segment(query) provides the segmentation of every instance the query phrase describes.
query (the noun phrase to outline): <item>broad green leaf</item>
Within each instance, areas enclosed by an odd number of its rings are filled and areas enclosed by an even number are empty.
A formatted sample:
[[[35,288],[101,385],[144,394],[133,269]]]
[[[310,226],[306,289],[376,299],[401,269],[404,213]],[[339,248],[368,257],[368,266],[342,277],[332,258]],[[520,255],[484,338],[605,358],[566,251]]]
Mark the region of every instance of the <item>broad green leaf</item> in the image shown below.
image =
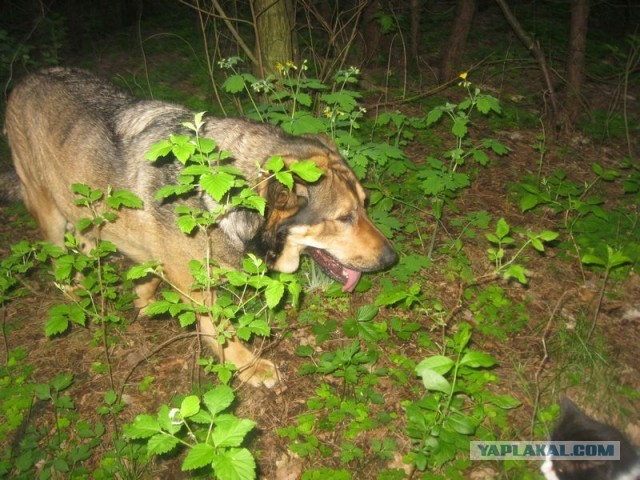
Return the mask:
[[[51,387],[53,387],[56,391],[60,392],[68,388],[72,384],[73,380],[73,374],[61,374],[57,376],[51,383]]]
[[[323,175],[323,171],[318,167],[316,163],[310,160],[301,161],[295,162],[290,165],[290,170],[295,174],[305,181],[311,183],[315,182]]]
[[[471,351],[467,351],[460,361],[460,365],[466,365],[473,368],[487,368],[493,366],[497,363],[490,355],[481,352]]]
[[[539,204],[543,202],[538,195],[532,194],[526,194],[521,198],[520,203],[520,208],[523,213],[536,207]]]
[[[214,447],[205,443],[200,443],[195,445],[190,449],[185,458],[181,467],[182,471],[186,471],[204,467],[212,463],[216,455]]]
[[[169,435],[167,434],[161,433],[153,436],[148,440],[147,447],[147,452],[148,456],[157,455],[161,455],[168,452],[172,450],[177,446],[179,442],[178,438]]]
[[[536,236],[539,238],[543,241],[545,242],[549,242],[554,240],[559,236],[559,232],[547,231],[542,231]]]
[[[107,201],[108,205],[112,208],[119,209],[123,206],[127,208],[131,208],[138,209],[143,208],[143,202],[138,196],[131,192],[126,190],[118,190],[113,192],[112,192]]]
[[[591,254],[585,254],[581,259],[581,263],[588,265],[593,265],[606,266],[606,261],[595,255]]]
[[[228,385],[220,385],[207,392],[203,395],[203,400],[207,408],[214,416],[229,407],[235,398],[233,391]]]
[[[216,448],[231,447],[239,447],[242,443],[247,433],[255,427],[256,422],[246,419],[239,419],[233,415],[228,414],[226,415],[221,415],[214,419],[215,427],[212,434],[212,440]]]
[[[256,466],[255,461],[249,450],[244,448],[240,449],[234,448],[225,451],[219,454],[214,458],[213,463],[216,476],[220,479],[229,480],[254,480],[256,477]]]
[[[69,327],[69,321],[64,316],[60,315],[51,316],[51,313],[45,325],[45,335],[48,337],[65,332]]]
[[[467,125],[468,119],[464,117],[456,117],[451,130],[454,135],[459,138],[463,138],[467,135],[468,131]]]
[[[448,357],[440,355],[436,355],[427,358],[423,360],[417,365],[415,369],[417,374],[420,375],[422,370],[425,369],[433,370],[442,375],[443,375],[450,371],[455,364],[453,360]]]
[[[439,373],[431,369],[427,368],[423,368],[419,370],[419,375],[422,379],[425,389],[433,391],[438,391],[450,395],[451,393],[451,386],[449,382]]]
[[[180,413],[182,416],[182,418],[187,418],[192,416],[199,412],[200,408],[200,401],[197,395],[191,395],[184,398],[181,403],[180,409]]]
[[[159,142],[152,145],[150,149],[146,155],[145,154],[145,159],[153,161],[157,160],[159,157],[163,157],[167,155],[171,152],[172,146],[171,142],[167,140],[163,140]]]
[[[476,430],[476,426],[471,418],[459,412],[452,412],[445,420],[445,426],[450,428],[459,433],[465,435],[472,435]]]
[[[441,117],[443,113],[443,111],[440,107],[436,107],[427,114],[426,121],[427,126],[428,126],[438,121]]]
[[[496,228],[496,233],[499,238],[502,239],[507,235],[509,234],[510,228],[508,224],[504,218],[500,218],[497,223]]]
[[[189,234],[196,228],[198,224],[196,220],[192,217],[188,215],[182,215],[178,217],[177,224],[181,232],[186,233],[184,234]]]
[[[160,426],[157,420],[154,416],[143,414],[145,415],[138,415],[131,424],[124,427],[124,437],[128,439],[137,439],[148,438],[160,432],[161,431]]]
[[[292,190],[294,185],[294,181],[293,177],[291,173],[287,171],[280,171],[275,174],[275,177],[277,181],[284,185],[290,190]]]
[[[232,175],[225,172],[206,173],[200,177],[200,186],[214,199],[218,202],[220,202],[224,196],[231,190],[235,183],[235,177]]]
[[[268,160],[264,165],[264,169],[274,173],[280,172],[284,167],[284,159],[280,156],[271,156]]]
[[[276,280],[272,280],[267,287],[265,291],[265,297],[267,305],[270,309],[274,309],[280,302],[284,294],[284,284],[281,282]]]
[[[231,93],[238,93],[244,90],[245,84],[245,79],[240,75],[236,74],[228,77],[223,84],[222,87],[226,92]]]

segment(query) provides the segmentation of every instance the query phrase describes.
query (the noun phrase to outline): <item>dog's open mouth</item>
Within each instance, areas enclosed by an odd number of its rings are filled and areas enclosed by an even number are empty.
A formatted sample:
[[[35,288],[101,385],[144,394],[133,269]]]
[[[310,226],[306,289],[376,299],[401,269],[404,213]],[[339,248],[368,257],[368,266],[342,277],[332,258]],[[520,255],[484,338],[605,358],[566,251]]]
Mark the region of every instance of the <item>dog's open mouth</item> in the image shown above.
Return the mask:
[[[307,247],[306,251],[322,269],[323,271],[333,279],[343,284],[342,291],[345,292],[353,292],[362,274],[360,271],[353,270],[341,264],[324,250],[311,247]]]

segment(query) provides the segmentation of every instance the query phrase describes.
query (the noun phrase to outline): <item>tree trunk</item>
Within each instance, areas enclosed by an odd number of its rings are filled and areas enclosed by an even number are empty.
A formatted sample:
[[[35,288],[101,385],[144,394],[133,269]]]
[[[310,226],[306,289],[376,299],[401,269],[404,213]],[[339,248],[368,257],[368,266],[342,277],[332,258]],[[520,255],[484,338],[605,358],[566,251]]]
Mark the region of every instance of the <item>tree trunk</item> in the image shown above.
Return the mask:
[[[419,63],[419,50],[420,42],[419,37],[422,6],[422,0],[411,0],[410,4],[411,24],[411,52],[413,60],[412,64],[418,72],[420,66]]]
[[[462,54],[466,45],[467,38],[470,30],[475,10],[476,4],[476,0],[458,0],[457,4],[455,17],[449,38],[444,50],[441,65],[441,71],[440,75],[441,81],[446,82],[461,73],[457,71],[459,67]]]
[[[263,75],[275,71],[277,63],[284,64],[288,61],[294,61],[292,36],[293,30],[291,21],[293,6],[291,0],[253,0],[253,12],[255,24],[256,38],[255,55],[259,62],[259,73]]]
[[[567,62],[567,87],[566,106],[569,119],[573,122],[577,119],[582,111],[581,94],[584,78],[585,55],[590,4],[589,0],[573,0],[571,7],[571,20],[569,52]]]
[[[546,123],[552,128],[547,129],[549,135],[553,136],[557,130],[566,127],[565,118],[561,118],[557,96],[554,89],[549,68],[548,67],[545,56],[538,42],[533,40],[529,34],[524,29],[513,13],[505,0],[496,0],[509,24],[525,47],[530,51],[536,60],[541,71],[544,82],[547,88],[547,93],[551,109],[546,111],[545,118]]]

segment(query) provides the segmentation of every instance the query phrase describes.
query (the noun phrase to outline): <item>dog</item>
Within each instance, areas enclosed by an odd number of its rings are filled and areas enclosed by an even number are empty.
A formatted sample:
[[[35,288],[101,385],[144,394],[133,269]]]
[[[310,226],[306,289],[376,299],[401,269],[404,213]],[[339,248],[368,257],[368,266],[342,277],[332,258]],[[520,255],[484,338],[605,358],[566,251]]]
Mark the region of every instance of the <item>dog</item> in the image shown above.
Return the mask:
[[[188,133],[181,123],[193,120],[195,113],[181,106],[161,101],[137,99],[82,69],[55,67],[30,74],[13,89],[8,100],[4,130],[7,136],[20,186],[20,195],[47,240],[62,246],[65,233],[80,219],[87,216],[87,210],[75,205],[71,185],[78,183],[101,189],[128,190],[143,200],[143,209],[122,209],[117,220],[102,227],[99,234],[101,239],[114,243],[120,252],[135,262],[159,261],[167,279],[180,291],[199,301],[210,302],[204,292],[192,292],[193,279],[188,266],[189,260],[205,258],[205,253],[222,268],[238,268],[246,255],[251,252],[262,258],[271,270],[291,273],[298,269],[301,255],[308,254],[330,276],[344,284],[343,290],[352,292],[362,273],[385,269],[396,262],[398,256],[391,243],[369,219],[365,210],[365,191],[343,159],[334,143],[324,136],[292,136],[275,126],[240,119],[206,116],[199,136],[213,139],[220,150],[230,152],[233,165],[267,202],[265,214],[239,207],[227,212],[208,233],[183,234],[177,226],[176,204],[209,211],[216,207],[216,202],[204,192],[157,201],[155,195],[162,185],[175,185],[182,166],[175,158],[154,163],[144,158],[151,146],[173,134]],[[216,339],[216,329],[211,319],[203,316],[199,321],[200,331],[216,355],[235,364],[241,380],[255,386],[275,386],[279,381],[278,370],[272,362],[255,356],[239,339],[228,340],[222,347]],[[287,164],[297,160],[312,160],[322,171],[322,177],[313,184],[297,178],[291,190],[266,176],[261,168],[272,156],[281,156]],[[151,300],[160,281],[156,276],[136,286],[137,307],[144,308]]]

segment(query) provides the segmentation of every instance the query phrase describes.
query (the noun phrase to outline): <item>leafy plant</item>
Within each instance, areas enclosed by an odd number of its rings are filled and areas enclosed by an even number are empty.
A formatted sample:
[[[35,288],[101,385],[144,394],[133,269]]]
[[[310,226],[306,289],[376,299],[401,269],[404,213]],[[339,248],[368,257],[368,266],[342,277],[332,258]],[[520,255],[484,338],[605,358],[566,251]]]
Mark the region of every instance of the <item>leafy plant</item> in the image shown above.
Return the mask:
[[[487,371],[497,363],[494,359],[485,353],[474,351],[469,348],[472,333],[469,324],[458,324],[458,331],[448,338],[444,351],[445,355],[436,355],[426,358],[417,365],[415,371],[422,380],[426,393],[420,400],[404,402],[407,420],[406,434],[411,438],[414,449],[409,459],[420,471],[432,467],[439,467],[453,460],[458,453],[467,450],[470,436],[476,434],[485,418],[489,416],[504,416],[507,410],[517,407],[520,403],[508,395],[494,395],[486,389],[487,384],[497,379]],[[446,355],[450,351],[454,358]],[[490,433],[483,431],[483,436]]]
[[[185,397],[181,402],[179,408],[170,408],[167,404],[160,407],[156,416],[146,414],[137,416],[131,424],[124,427],[124,439],[144,440],[148,456],[168,454],[179,447],[187,450],[182,464],[182,471],[202,469],[212,473],[216,478],[244,480],[256,478],[256,465],[252,454],[243,445],[246,435],[255,427],[255,422],[247,419],[240,419],[229,413],[225,413],[234,401],[235,396],[230,386],[220,385],[204,393],[201,400],[196,394]]]

